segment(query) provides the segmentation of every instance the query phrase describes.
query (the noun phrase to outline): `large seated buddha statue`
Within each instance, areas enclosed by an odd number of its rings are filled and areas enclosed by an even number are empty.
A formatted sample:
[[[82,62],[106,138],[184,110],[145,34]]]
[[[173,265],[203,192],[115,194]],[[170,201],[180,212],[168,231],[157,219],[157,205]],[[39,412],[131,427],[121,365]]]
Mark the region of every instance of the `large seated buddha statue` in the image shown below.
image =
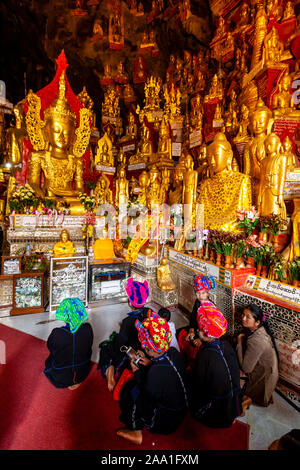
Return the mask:
[[[30,90],[28,97],[28,108],[26,116],[26,127],[33,149],[29,161],[28,183],[39,197],[54,197],[58,202],[65,201],[69,203],[71,215],[80,215],[84,213],[84,209],[78,198],[79,193],[84,191],[83,174],[83,157],[90,139],[91,114],[87,108],[81,107],[80,112],[80,121],[76,130],[77,119],[66,98],[66,85],[65,70],[60,74],[58,96],[44,112],[44,120],[40,118],[41,104],[41,98]],[[41,177],[42,173],[44,177],[44,183],[41,187]]]
[[[227,230],[235,230],[237,225],[237,211],[242,209],[249,210],[251,206],[251,185],[249,176],[243,174],[232,170],[233,152],[231,146],[224,133],[221,132],[216,134],[214,140],[208,147],[208,161],[211,177],[203,181],[199,197],[196,203],[204,205],[204,225],[212,229]]]

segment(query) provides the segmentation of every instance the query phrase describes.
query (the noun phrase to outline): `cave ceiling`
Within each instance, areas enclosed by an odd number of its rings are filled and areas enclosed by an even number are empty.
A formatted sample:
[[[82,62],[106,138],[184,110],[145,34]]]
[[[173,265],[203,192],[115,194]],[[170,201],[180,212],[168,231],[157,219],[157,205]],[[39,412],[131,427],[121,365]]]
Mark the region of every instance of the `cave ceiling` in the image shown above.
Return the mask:
[[[110,12],[107,0],[100,0],[97,5],[89,6],[83,0],[83,7],[88,11],[88,15],[80,17],[72,16],[70,11],[75,8],[75,0],[2,0],[0,4],[0,38],[1,54],[0,79],[5,81],[8,100],[14,104],[25,97],[25,91],[37,91],[51,81],[55,73],[55,60],[63,48],[69,64],[68,71],[68,78],[75,93],[79,93],[85,85],[95,104],[95,112],[99,107],[104,94],[99,82],[104,69],[104,64],[108,62],[114,69],[121,60],[132,83],[133,65],[143,32],[154,29],[160,56],[147,58],[147,70],[156,76],[164,77],[171,52],[183,58],[183,50],[197,53],[200,47],[208,47],[212,34],[212,19],[208,0],[191,1],[191,9],[192,15],[188,24],[184,28],[177,13],[172,19],[165,20],[162,14],[156,17],[151,23],[147,25],[147,13],[151,12],[151,1],[143,0],[145,15],[138,17],[132,15],[128,6],[129,2],[121,1],[125,34],[124,49],[120,51],[109,50],[108,25]],[[103,40],[91,41],[94,23],[100,19],[104,34]],[[143,87],[136,86],[135,91],[140,102],[142,98]],[[169,6],[170,0],[165,0],[164,4],[165,8]],[[173,0],[174,5],[180,2]]]

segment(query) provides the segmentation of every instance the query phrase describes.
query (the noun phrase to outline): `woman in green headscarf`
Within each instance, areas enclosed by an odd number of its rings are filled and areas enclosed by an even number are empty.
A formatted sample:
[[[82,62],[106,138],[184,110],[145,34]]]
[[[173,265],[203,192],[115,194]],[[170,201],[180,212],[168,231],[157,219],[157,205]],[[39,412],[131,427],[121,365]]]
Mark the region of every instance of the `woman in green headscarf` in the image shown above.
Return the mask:
[[[82,301],[77,298],[67,298],[62,301],[56,312],[56,318],[66,322],[65,326],[58,328],[54,328],[47,341],[47,346],[50,352],[49,356],[46,360],[44,373],[53,385],[58,388],[65,388],[74,389],[78,387],[87,376],[90,370],[93,339],[93,331],[90,323],[83,323],[88,319],[88,315]]]

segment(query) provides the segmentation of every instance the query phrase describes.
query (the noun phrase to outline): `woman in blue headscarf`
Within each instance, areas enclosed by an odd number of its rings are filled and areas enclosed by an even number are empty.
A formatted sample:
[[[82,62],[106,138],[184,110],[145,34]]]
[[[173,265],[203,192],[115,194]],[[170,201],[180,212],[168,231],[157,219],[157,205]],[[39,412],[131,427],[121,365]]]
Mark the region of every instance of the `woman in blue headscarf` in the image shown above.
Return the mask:
[[[83,323],[88,319],[88,315],[82,301],[77,298],[67,298],[62,301],[56,312],[56,318],[66,322],[65,326],[58,328],[54,328],[47,341],[47,346],[50,352],[49,356],[46,360],[44,373],[53,385],[58,388],[68,388],[72,390],[78,387],[88,375],[90,370],[93,339],[93,331],[90,323]]]

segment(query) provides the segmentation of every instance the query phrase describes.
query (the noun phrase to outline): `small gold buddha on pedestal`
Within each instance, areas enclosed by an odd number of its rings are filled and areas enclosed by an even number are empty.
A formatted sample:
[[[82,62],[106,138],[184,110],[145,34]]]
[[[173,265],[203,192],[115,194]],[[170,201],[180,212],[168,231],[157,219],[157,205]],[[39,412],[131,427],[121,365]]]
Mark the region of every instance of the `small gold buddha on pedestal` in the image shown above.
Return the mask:
[[[280,63],[285,60],[292,58],[291,52],[284,50],[284,45],[279,39],[279,34],[277,29],[273,26],[270,32],[266,36],[264,40],[263,51],[263,57],[264,63],[267,68],[274,68],[282,67],[282,68],[286,67],[286,64]]]
[[[126,205],[127,208],[127,206],[129,195],[129,182],[126,178],[126,172],[124,168],[121,168],[119,172],[119,176],[116,181],[116,188],[115,201],[118,207],[121,205]]]
[[[114,167],[114,157],[112,151],[112,144],[106,133],[105,134],[98,142],[97,150],[95,158],[95,164],[96,166],[100,165],[110,167]]]
[[[251,187],[250,178],[246,175],[232,170],[233,151],[230,144],[226,138],[225,134],[220,132],[216,134],[214,140],[208,147],[208,160],[211,177],[203,181],[197,203],[204,205],[205,227],[210,227],[211,229],[226,230],[235,230],[237,225],[236,218],[237,211],[241,209],[249,210],[251,206]]]
[[[300,118],[300,111],[296,110],[296,107],[294,103],[292,94],[290,92],[291,86],[293,81],[291,76],[287,70],[282,78],[282,79],[278,86],[279,89],[278,92],[274,94],[273,101],[273,105],[272,109],[274,118],[283,117],[291,118],[292,117]]]
[[[144,170],[140,175],[139,178],[139,188],[140,190],[138,195],[137,202],[138,203],[145,206],[147,205],[147,193],[148,187],[150,183],[147,171]]]
[[[108,177],[106,175],[102,174],[99,179],[96,186],[94,194],[96,198],[97,204],[97,206],[101,204],[105,204],[107,203],[112,204],[113,200],[112,196],[112,192],[109,187],[110,185]]]
[[[64,229],[64,230],[61,231],[60,237],[60,241],[55,244],[53,249],[54,255],[54,257],[71,256],[75,253],[76,253],[76,250],[73,244],[70,240],[68,231]]]
[[[185,230],[187,231],[191,229],[193,209],[197,199],[197,193],[198,173],[194,169],[194,161],[192,156],[189,153],[185,158],[185,170],[183,178],[182,201],[184,205],[184,216]]]
[[[207,152],[207,146],[206,144],[202,144],[199,149],[198,164],[197,173],[198,171],[198,183],[200,183],[204,180],[208,178],[209,178],[210,175],[209,170]]]
[[[129,164],[131,165],[136,164],[143,163],[147,164],[149,160],[152,155],[152,145],[150,139],[150,132],[148,127],[143,120],[142,125],[140,131],[140,135],[141,137],[137,147],[137,151],[136,154],[132,155],[129,160]]]
[[[266,156],[261,162],[259,191],[258,196],[258,211],[263,216],[267,216],[273,213],[280,216],[284,219],[286,219],[286,207],[284,201],[284,190],[287,168],[287,155],[281,152],[281,142],[279,137],[274,133],[272,133],[265,138]]]
[[[292,149],[293,147],[292,142],[288,136],[286,136],[282,142],[281,153],[285,154],[287,158],[287,172],[293,172],[296,166],[297,158],[295,154]]]
[[[204,99],[204,103],[208,103],[215,100],[216,100],[222,103],[224,94],[223,93],[223,89],[222,84],[217,75],[218,74],[215,74],[212,79],[212,81],[211,86],[207,95],[205,95]]]
[[[182,202],[182,190],[183,182],[184,170],[181,168],[177,166],[175,169],[174,174],[172,188],[169,192],[168,197],[168,202],[171,206],[174,204],[181,204]]]
[[[160,264],[160,265],[157,269],[157,282],[159,289],[163,290],[164,291],[171,291],[176,289],[176,286],[171,278],[170,269],[168,265],[168,261],[166,258],[162,258]]]
[[[151,169],[149,173],[149,187],[147,193],[147,206],[149,209],[153,203],[153,205],[157,204],[161,204],[162,200],[161,195],[161,180],[160,173],[155,164]]]
[[[159,132],[159,137],[157,157],[156,159],[158,168],[165,168],[163,167],[172,168],[174,164],[172,157],[172,140],[170,134],[169,124],[165,116],[162,120]]]
[[[240,109],[240,116],[241,116],[237,135],[236,136],[233,140],[234,143],[245,142],[249,141],[250,137],[249,130],[250,120],[249,116],[250,112],[248,107],[244,104],[243,104]]]
[[[66,87],[65,74],[63,70],[59,80],[58,96],[44,112],[44,122],[40,117],[41,101],[39,96],[30,91],[28,95],[28,110],[26,116],[26,126],[29,137],[34,150],[30,156],[28,180],[30,185],[39,197],[49,196],[54,198],[58,201],[67,201],[70,205],[71,215],[81,215],[84,210],[77,196],[84,190],[83,177],[83,162],[82,157],[88,145],[91,131],[90,126],[90,111],[85,108],[80,109],[80,126],[76,129],[77,120],[66,99]],[[41,172],[44,176],[44,185],[42,189],[40,184]]]

